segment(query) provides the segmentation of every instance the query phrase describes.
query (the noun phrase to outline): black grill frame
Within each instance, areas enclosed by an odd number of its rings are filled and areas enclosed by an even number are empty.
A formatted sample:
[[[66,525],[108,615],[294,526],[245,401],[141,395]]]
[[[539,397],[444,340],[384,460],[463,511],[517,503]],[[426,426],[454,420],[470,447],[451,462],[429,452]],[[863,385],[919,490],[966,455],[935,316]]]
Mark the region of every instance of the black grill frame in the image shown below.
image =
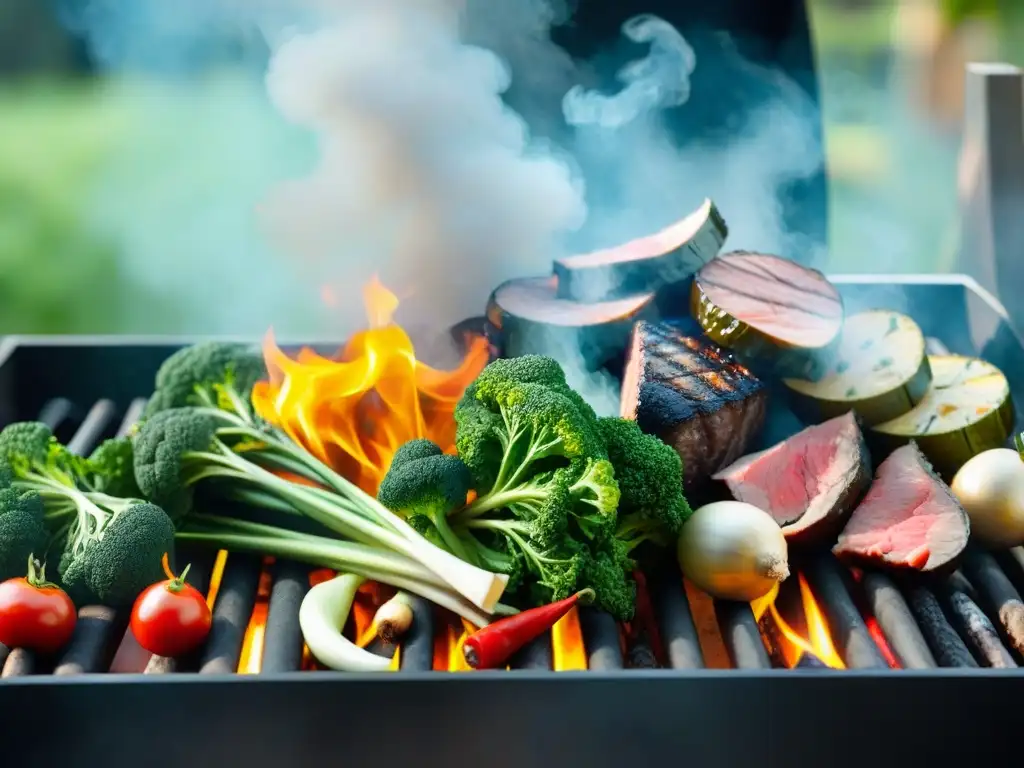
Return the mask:
[[[1023,677],[1018,670],[948,668],[892,672],[867,656],[846,671],[771,670],[749,608],[719,604],[718,612],[737,670],[622,670],[621,655],[591,652],[591,670],[585,673],[539,671],[527,656],[516,673],[439,674],[417,671],[385,676],[284,672],[252,678],[222,673],[231,666],[215,654],[206,674],[27,676],[0,680],[0,753],[4,765],[23,760],[74,765],[319,765],[336,758],[360,765],[386,760],[442,762],[461,758],[501,765],[620,765],[629,758],[682,759],[701,766],[784,762],[790,765],[907,765],[909,760],[959,756],[980,760],[1011,754],[1015,712],[1010,685]],[[0,423],[84,402],[125,415],[150,391],[154,370],[170,352],[196,339],[80,337],[9,337],[0,341]],[[968,278],[958,276],[856,277],[835,277],[849,309],[885,306],[904,310],[952,352],[983,355],[1006,372],[1016,401],[1024,404],[1024,345],[1009,325],[1000,304]],[[836,575],[827,561],[806,570],[818,587]],[[696,663],[685,642],[675,649],[678,667]],[[773,442],[785,425],[769,425],[763,442]],[[601,636],[600,617],[591,617],[588,638]]]

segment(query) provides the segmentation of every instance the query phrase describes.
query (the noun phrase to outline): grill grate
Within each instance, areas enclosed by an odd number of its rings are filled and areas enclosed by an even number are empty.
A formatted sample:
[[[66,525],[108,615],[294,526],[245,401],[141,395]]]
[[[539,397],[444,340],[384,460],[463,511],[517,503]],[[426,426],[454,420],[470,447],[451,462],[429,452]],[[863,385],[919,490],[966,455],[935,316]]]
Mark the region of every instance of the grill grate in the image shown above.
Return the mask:
[[[828,554],[797,563],[825,616],[838,654],[850,669],[880,669],[889,667],[883,648],[870,631],[868,617],[876,623],[884,644],[902,668],[969,667],[1012,668],[1018,666],[1024,646],[1024,607],[1017,585],[1024,584],[1024,550],[1018,548],[997,556],[972,550],[960,570],[938,585],[902,584],[879,572],[850,572]],[[212,601],[214,621],[210,636],[200,652],[182,659],[151,658],[133,642],[125,615],[102,606],[82,606],[74,638],[57,660],[40,659],[25,650],[0,648],[2,678],[49,674],[61,676],[93,673],[139,671],[155,675],[188,673],[231,674],[238,670],[251,617],[257,608],[263,567],[261,558],[239,554],[226,557]],[[303,670],[303,644],[298,623],[299,606],[309,586],[310,567],[282,560],[271,568],[258,673],[273,674]],[[654,617],[665,651],[665,666],[672,669],[697,669],[709,666],[691,602],[680,579],[663,579],[650,587]],[[43,406],[38,418],[67,439],[71,450],[86,455],[104,438],[126,434],[144,408],[144,400],[133,400],[118,422],[118,409],[111,400],[99,400],[75,421],[81,412],[70,400],[54,399]],[[749,604],[714,601],[714,615],[732,668],[764,671],[780,664],[771,651],[772,632],[764,617],[759,625]],[[585,607],[578,612],[588,669],[604,671],[659,667],[652,649],[644,640],[625,648],[619,625],[607,614]],[[400,646],[400,671],[428,671],[434,668],[434,639],[440,623],[428,603],[417,604],[415,628]],[[522,650],[510,663],[511,670],[551,670],[557,668],[551,636],[542,637]],[[191,562],[190,582],[203,592],[209,591],[219,560],[209,549],[182,548],[178,560]],[[820,660],[804,658],[798,668],[821,668]],[[370,649],[390,656],[393,650],[376,643]]]

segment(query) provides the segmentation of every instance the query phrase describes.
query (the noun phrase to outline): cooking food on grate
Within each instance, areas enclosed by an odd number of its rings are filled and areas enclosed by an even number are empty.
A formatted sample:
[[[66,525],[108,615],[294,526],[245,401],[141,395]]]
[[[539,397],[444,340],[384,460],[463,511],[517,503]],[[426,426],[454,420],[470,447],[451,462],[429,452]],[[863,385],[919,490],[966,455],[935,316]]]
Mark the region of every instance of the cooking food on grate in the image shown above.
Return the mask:
[[[300,607],[299,620],[303,636],[311,654],[325,667],[338,671],[363,672],[383,672],[392,668],[393,660],[361,648],[344,636],[343,630],[350,614],[357,590],[364,580],[360,575],[343,574],[310,588]]]
[[[678,561],[684,576],[696,586],[711,596],[719,599],[750,602],[763,596],[789,575],[787,543],[777,523],[764,511],[750,504],[738,501],[721,501],[705,505],[696,510],[682,528],[678,544]]]
[[[160,369],[166,380],[181,381],[191,376],[193,388],[183,406],[155,412],[143,424],[133,440],[135,474],[140,487],[150,497],[175,507],[179,517],[179,538],[228,549],[282,557],[354,572],[415,592],[482,624],[503,593],[507,577],[474,567],[427,540],[404,521],[286,437],[255,419],[246,392],[238,392],[232,372],[243,365],[224,364],[223,357],[212,356],[193,346],[169,358]],[[266,510],[299,512],[301,517],[285,514],[282,518],[289,527],[299,521],[299,531],[251,523],[244,519],[202,514],[188,508],[196,484],[214,494]],[[332,531],[346,539],[341,541],[308,534],[310,523]],[[182,403],[178,396],[163,398],[172,406]],[[302,483],[274,474],[283,470]],[[216,363],[213,370],[203,367],[212,358]]]
[[[884,450],[914,440],[936,470],[949,479],[972,457],[988,449],[1004,446],[1012,431],[1015,415],[1008,382],[1000,370],[984,360],[957,355],[933,355],[928,358],[932,373],[932,383],[924,397],[914,408],[901,416],[874,426],[868,436],[869,444],[876,440]]]
[[[562,367],[550,357],[525,356],[491,362],[467,389],[455,410],[457,456],[442,456],[440,448],[424,440],[412,440],[398,450],[378,493],[379,500],[427,536],[466,560],[509,575],[508,591],[527,604],[541,604],[565,598],[582,588],[593,588],[599,606],[621,620],[633,615],[635,590],[629,553],[643,541],[668,546],[691,511],[682,495],[680,456],[657,438],[643,433],[634,422],[618,418],[598,418],[591,407],[567,385]],[[469,486],[477,494],[466,504]]]
[[[94,464],[75,455],[57,441],[49,427],[39,422],[19,422],[6,426],[0,434],[0,460],[5,466],[3,481],[16,493],[37,495],[42,499],[46,523],[55,542],[49,549],[54,560],[59,559],[58,571],[62,584],[77,605],[96,603],[116,608],[129,606],[140,592],[161,577],[160,557],[174,548],[174,524],[162,508],[138,499],[117,497],[96,491],[98,477],[111,468],[98,462]]]
[[[631,553],[646,542],[662,548],[669,547],[676,542],[680,528],[693,512],[680,490],[682,486],[682,462],[676,451],[655,436],[644,433],[634,420],[608,417],[598,419],[599,433],[614,469],[614,476],[620,492],[616,536]]]
[[[761,382],[747,369],[718,347],[683,335],[668,325],[640,322],[635,327],[624,377],[621,398],[621,416],[635,420],[644,432],[655,435],[678,452],[682,460],[684,484],[688,488],[699,486],[713,474],[742,456],[764,422],[767,393]]]
[[[20,492],[8,487],[0,487],[0,581],[23,576],[26,562],[37,553],[45,553],[49,543],[50,535],[46,528],[44,518],[44,505],[41,497],[36,492]]]
[[[30,556],[23,565],[23,572],[27,564],[26,575],[6,580],[0,583],[0,644],[10,649],[29,650],[44,654],[52,654],[64,647],[71,640],[77,621],[77,616],[73,602],[61,588],[46,579],[45,566]]]
[[[554,273],[557,279],[558,298],[579,302],[600,302],[656,291],[662,286],[686,280],[718,254],[728,234],[727,225],[713,202],[706,198],[699,208],[681,220],[655,234],[639,238],[613,248],[558,259],[554,263]]]
[[[1020,435],[1016,437],[1018,449],[994,448],[983,452],[967,461],[956,474],[950,488],[969,516],[972,538],[988,546],[1008,548],[1024,545],[1024,463],[1021,452],[1024,448]]]
[[[167,579],[150,586],[137,597],[131,613],[130,626],[133,635],[141,647],[157,656],[171,658],[182,656],[198,648],[206,639],[211,629],[212,615],[205,596],[186,581],[189,569],[187,565],[178,577],[171,570],[168,557],[165,553],[161,562]]]
[[[373,625],[376,629],[377,635],[385,644],[394,645],[410,628],[414,619],[415,598],[407,592],[398,591],[395,595],[382,604],[374,614]]]
[[[560,599],[588,586],[594,589],[598,606],[624,621],[634,613],[635,586],[630,575],[632,567],[625,545],[614,536],[621,493],[596,414],[580,395],[567,386],[563,370],[554,359],[535,355],[491,362],[466,390],[454,413],[457,423],[456,444],[458,454],[471,470],[477,497],[448,520],[481,561],[511,575],[511,581],[529,593],[533,605]]]
[[[781,527],[788,541],[795,545],[809,545],[823,542],[832,543],[871,481],[871,466],[865,443],[853,411],[806,429],[775,446],[742,458],[713,477],[725,482],[734,497],[768,512]]]
[[[691,312],[710,339],[734,352],[745,362],[754,367],[762,367],[778,375],[816,380],[824,374],[843,324],[843,305],[838,291],[822,273],[778,256],[740,251],[718,256],[696,274],[691,291]]]
[[[968,517],[951,491],[933,471],[927,460],[913,442],[897,449],[879,466],[874,480],[866,496],[853,512],[833,551],[835,555],[850,562],[924,572],[942,571],[953,566],[967,544],[970,531]]]
[[[813,423],[836,417],[853,409],[863,424],[870,426],[895,418],[907,412],[924,398],[931,380],[931,372],[926,354],[924,336],[917,324],[905,315],[884,310],[873,310],[846,317],[834,358],[820,380],[786,379],[794,412],[806,422]]]
[[[628,343],[633,323],[642,319],[656,319],[658,314],[653,291],[605,302],[587,303],[558,298],[558,279],[554,276],[544,277],[515,279],[504,283],[494,290],[488,302],[487,318],[498,333],[501,352],[506,358],[534,354],[551,354],[558,350],[577,349],[588,367],[596,369],[620,355]]]
[[[554,603],[534,607],[513,616],[503,618],[469,635],[462,646],[466,664],[473,669],[492,669],[501,667],[520,649],[547,632],[577,604],[587,604],[596,596],[592,589],[586,588]]]

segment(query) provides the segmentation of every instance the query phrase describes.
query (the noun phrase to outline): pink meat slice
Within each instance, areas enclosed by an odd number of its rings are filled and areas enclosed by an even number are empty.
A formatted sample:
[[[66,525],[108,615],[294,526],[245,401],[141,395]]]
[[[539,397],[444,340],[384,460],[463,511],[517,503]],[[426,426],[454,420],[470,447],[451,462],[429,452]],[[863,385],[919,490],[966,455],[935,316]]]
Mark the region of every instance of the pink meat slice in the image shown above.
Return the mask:
[[[841,558],[925,572],[937,570],[950,564],[963,552],[969,537],[969,522],[966,514],[950,490],[935,473],[914,443],[896,449],[880,466],[874,482],[861,504],[855,509],[833,550],[834,554]]]
[[[797,543],[828,538],[830,544],[870,482],[870,468],[864,440],[854,416],[852,412],[805,429],[788,439],[768,449],[745,457],[715,475],[715,479],[725,482],[735,498],[765,510],[779,523],[787,537]]]

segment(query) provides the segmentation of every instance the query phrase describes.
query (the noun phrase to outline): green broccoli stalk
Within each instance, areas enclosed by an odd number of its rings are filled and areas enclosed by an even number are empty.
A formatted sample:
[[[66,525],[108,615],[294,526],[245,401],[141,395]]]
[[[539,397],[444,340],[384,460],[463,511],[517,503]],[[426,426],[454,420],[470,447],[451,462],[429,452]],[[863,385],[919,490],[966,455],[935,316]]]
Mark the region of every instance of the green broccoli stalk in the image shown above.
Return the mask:
[[[621,495],[619,499],[617,536],[630,552],[646,541],[661,547],[667,547],[675,542],[681,528],[692,512],[682,492],[682,462],[677,452],[658,438],[643,432],[635,421],[611,417],[598,419],[598,429],[614,468]]]
[[[567,384],[561,366],[549,357],[528,356],[494,361],[470,384],[455,410],[457,452],[470,471],[477,497],[463,508],[450,513],[447,522],[463,547],[478,561],[509,575],[512,585],[522,585],[534,603],[558,600],[588,586],[595,590],[599,604],[623,620],[632,615],[634,588],[631,577],[632,564],[622,548],[613,544],[620,490],[600,436],[594,411]]]
[[[0,581],[23,575],[26,561],[33,555],[41,557],[49,545],[49,534],[44,524],[44,511],[42,499],[37,493],[30,491],[19,492],[9,487],[0,488]]]
[[[139,499],[123,498],[83,489],[89,487],[87,478],[94,477],[86,460],[72,454],[55,439],[49,427],[39,422],[22,422],[9,425],[0,434],[0,460],[10,469],[12,490],[37,494],[44,506],[44,520],[66,539],[59,569],[65,587],[76,603],[97,601],[115,608],[128,604],[144,589],[162,577],[161,559],[164,553],[174,551],[174,526],[163,510]]]
[[[406,518],[420,533],[426,533],[432,527],[445,547],[461,559],[474,562],[474,558],[448,524],[447,516],[451,511],[463,507],[472,484],[472,478],[466,465],[457,457],[444,454],[441,448],[429,440],[420,439],[408,442],[396,451],[389,469],[379,486],[377,498],[384,506]]]
[[[448,587],[484,611],[492,611],[508,582],[506,576],[479,569],[431,543],[407,522],[264,424],[240,427],[235,414],[205,407],[185,407],[160,411],[145,421],[133,439],[136,480],[146,497],[165,508],[174,509],[181,525],[186,524],[194,490],[201,485],[214,493],[272,509],[292,509],[352,542],[366,546],[365,556],[371,552],[396,555],[441,579]],[[352,560],[351,571],[375,579],[392,571],[393,559],[370,565]],[[218,539],[215,527],[208,522],[207,541],[230,550],[243,544],[226,528]],[[307,487],[277,475],[277,469],[323,479],[327,488]],[[270,547],[265,554],[290,556]]]

